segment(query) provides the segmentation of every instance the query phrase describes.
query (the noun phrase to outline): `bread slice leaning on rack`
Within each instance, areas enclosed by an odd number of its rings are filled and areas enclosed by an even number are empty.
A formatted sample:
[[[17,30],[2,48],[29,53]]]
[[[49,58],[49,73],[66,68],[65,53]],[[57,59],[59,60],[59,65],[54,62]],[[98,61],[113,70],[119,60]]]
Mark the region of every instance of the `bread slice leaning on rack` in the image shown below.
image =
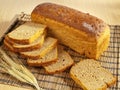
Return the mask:
[[[100,63],[92,59],[88,59],[86,60],[80,61],[80,62],[76,64],[71,68],[70,73],[71,78],[85,90],[106,90],[107,88],[108,87],[112,85],[116,82],[116,78],[107,70],[105,68],[101,67]]]
[[[7,34],[8,38],[16,43],[21,44],[29,44],[33,42],[39,37],[42,35],[46,28],[46,25],[38,24],[31,22],[27,22],[21,25],[11,32],[9,34],[8,32],[8,36]]]

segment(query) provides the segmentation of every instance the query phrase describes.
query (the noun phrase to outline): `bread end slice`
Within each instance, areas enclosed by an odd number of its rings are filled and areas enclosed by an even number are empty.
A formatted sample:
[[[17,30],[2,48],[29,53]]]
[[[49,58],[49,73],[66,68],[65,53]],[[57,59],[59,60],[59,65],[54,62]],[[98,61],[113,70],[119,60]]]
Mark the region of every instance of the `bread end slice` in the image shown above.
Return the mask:
[[[91,59],[89,59],[81,61],[73,66],[70,71],[70,75],[73,80],[84,89],[87,90],[106,90],[107,88],[108,87],[114,84],[115,84],[116,80],[116,79],[109,71],[102,67],[101,66],[99,63],[99,62],[96,61]]]

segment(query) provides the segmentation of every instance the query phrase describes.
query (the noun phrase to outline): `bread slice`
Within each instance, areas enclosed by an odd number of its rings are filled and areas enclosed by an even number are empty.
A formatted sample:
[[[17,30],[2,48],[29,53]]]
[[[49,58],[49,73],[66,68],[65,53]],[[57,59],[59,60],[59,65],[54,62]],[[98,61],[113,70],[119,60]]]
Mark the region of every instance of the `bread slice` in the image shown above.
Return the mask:
[[[8,38],[12,40],[17,43],[22,44],[29,44],[33,42],[42,34],[43,34],[44,31],[46,27],[46,25],[38,24],[31,22],[27,22],[25,23],[22,25],[21,25],[14,30],[12,32],[8,33]]]
[[[32,43],[30,44],[24,45],[18,44],[14,42],[11,40],[9,40],[9,39],[6,35],[5,39],[5,43],[8,42],[9,44],[9,46],[10,44],[12,48],[13,47],[16,52],[21,52],[28,51],[35,50],[40,48],[44,42],[44,39],[45,35],[44,34],[42,35],[36,40]]]
[[[101,67],[100,63],[96,61],[91,59],[89,59],[81,61],[75,65],[71,68],[70,73],[71,78],[85,90],[106,90],[107,87],[112,85],[116,82],[116,78],[107,70],[105,68]]]
[[[6,35],[4,40],[12,46],[15,44],[18,44],[13,41],[14,40],[9,39],[7,35]]]
[[[53,49],[43,57],[41,58],[36,60],[28,59],[27,62],[29,66],[40,66],[54,62],[56,62],[58,58],[58,56],[57,47],[56,47]]]
[[[54,48],[55,48],[57,43],[57,39],[51,37],[47,37],[45,40],[45,41],[40,49],[35,50],[26,52],[20,52],[21,55],[27,58],[32,59],[38,59],[42,57],[43,57]]]
[[[12,46],[11,47],[11,43],[10,45],[4,38],[4,44],[3,44],[6,49],[13,52],[16,52]]]
[[[53,63],[43,66],[45,69],[47,73],[52,74],[56,73],[57,72],[61,72],[65,70],[72,65],[73,65],[74,62],[70,55],[65,51],[62,49],[58,49],[58,58],[57,62]]]

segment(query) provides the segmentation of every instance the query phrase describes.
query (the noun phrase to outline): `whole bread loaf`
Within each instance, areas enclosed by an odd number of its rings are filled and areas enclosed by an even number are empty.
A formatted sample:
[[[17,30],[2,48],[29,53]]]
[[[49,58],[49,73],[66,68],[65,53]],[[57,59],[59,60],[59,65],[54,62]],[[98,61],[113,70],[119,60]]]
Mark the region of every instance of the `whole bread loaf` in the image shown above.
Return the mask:
[[[104,23],[101,19],[98,18],[88,14],[89,13],[84,13],[76,10],[74,9],[69,8],[65,6],[55,4],[51,3],[44,3],[39,5],[32,11],[31,16],[32,21],[35,22],[45,24],[47,25],[49,29],[48,32],[58,39],[61,43],[80,53],[81,54],[83,54],[90,58],[98,59],[102,52],[106,50],[109,44],[110,32],[108,25]]]

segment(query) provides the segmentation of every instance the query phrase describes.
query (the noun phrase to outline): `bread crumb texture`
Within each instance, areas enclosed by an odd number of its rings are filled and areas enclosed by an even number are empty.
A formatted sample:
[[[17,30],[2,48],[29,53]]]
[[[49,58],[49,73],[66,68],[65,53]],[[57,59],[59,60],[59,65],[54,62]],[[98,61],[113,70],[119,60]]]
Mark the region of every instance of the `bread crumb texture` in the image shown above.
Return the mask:
[[[106,90],[107,88],[108,87],[112,85],[116,82],[116,79],[109,71],[102,67],[101,66],[98,61],[92,60],[93,59],[89,59],[81,61],[72,67],[70,71],[70,75],[72,79],[84,89],[87,90]]]

